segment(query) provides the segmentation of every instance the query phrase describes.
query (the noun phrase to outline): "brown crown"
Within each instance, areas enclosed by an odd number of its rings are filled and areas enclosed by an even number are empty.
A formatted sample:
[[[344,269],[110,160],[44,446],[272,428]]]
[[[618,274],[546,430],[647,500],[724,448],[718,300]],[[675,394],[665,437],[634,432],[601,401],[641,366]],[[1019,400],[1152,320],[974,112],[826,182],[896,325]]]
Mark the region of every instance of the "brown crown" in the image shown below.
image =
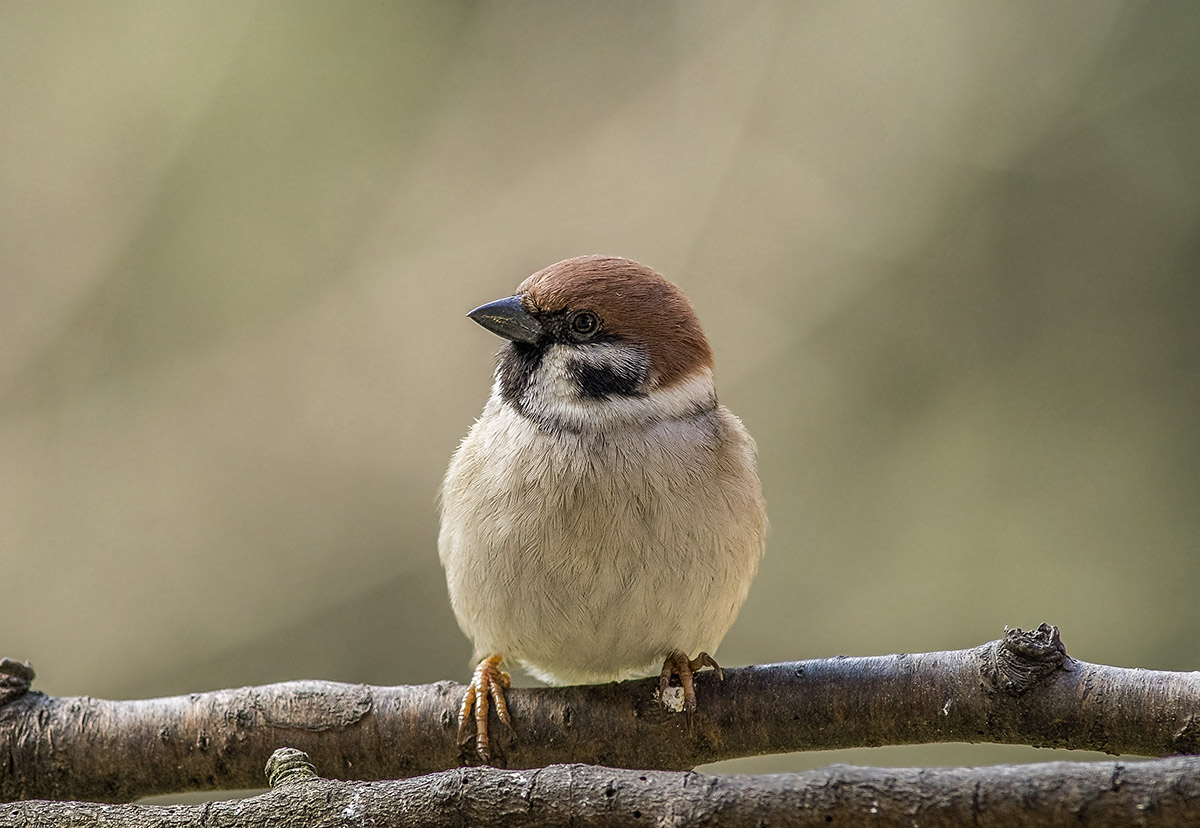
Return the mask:
[[[691,305],[681,291],[658,273],[636,262],[623,258],[592,255],[563,260],[531,275],[517,289],[532,311],[547,312],[590,310],[600,317],[605,331],[626,340],[643,345],[650,357],[652,371],[660,386],[668,386],[713,363],[712,352]]]

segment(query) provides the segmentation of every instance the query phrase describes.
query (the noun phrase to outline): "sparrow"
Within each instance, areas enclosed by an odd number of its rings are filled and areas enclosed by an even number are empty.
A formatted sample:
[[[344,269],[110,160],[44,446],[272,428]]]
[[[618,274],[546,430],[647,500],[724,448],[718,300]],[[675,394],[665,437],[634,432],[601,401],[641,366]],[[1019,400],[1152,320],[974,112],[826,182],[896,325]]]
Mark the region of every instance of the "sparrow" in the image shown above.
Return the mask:
[[[558,262],[528,277],[512,296],[474,308],[467,317],[508,341],[499,350],[491,393],[482,413],[452,457],[440,495],[439,554],[457,622],[473,643],[478,664],[460,707],[459,744],[467,746],[473,711],[476,754],[490,761],[489,706],[512,733],[504,692],[511,682],[501,663],[516,663],[535,677],[552,684],[597,683],[660,674],[660,696],[677,675],[689,718],[697,705],[692,673],[706,666],[721,671],[712,656],[742,606],[763,552],[767,523],[754,442],[738,418],[718,402],[713,379],[713,354],[693,309],[680,290],[652,269],[622,257],[584,256]]]

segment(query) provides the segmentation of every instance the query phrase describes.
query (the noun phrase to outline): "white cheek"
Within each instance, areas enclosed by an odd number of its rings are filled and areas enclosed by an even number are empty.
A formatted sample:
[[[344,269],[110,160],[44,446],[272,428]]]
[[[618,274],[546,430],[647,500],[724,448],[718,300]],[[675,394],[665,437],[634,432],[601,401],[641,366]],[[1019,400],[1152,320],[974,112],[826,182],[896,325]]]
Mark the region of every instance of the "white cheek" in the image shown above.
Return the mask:
[[[522,405],[539,409],[554,402],[571,400],[579,397],[578,384],[569,371],[570,355],[566,346],[556,344],[549,347],[522,398]]]
[[[583,345],[568,349],[559,347],[560,354],[566,352],[567,357],[558,356],[569,364],[574,363],[597,369],[610,371],[621,376],[643,380],[649,373],[649,358],[644,349],[640,347],[606,343],[602,344]]]
[[[572,361],[583,361],[597,367],[617,366],[633,372],[644,372],[645,356],[643,350],[611,345],[573,347],[555,344],[549,347],[520,401],[522,410],[533,419],[575,430],[677,419],[691,416],[701,409],[715,405],[716,400],[711,369],[703,368],[682,381],[665,388],[651,388],[642,396],[612,396],[602,399],[581,396],[577,378],[571,372]]]

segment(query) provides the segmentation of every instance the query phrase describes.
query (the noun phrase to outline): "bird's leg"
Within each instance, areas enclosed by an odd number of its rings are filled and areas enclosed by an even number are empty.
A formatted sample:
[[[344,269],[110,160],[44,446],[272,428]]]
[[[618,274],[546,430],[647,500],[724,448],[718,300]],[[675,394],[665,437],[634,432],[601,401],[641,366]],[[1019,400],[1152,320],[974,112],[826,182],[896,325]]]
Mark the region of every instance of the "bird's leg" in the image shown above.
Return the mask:
[[[482,660],[477,666],[465,693],[460,710],[458,740],[460,745],[465,745],[471,738],[466,727],[474,708],[476,752],[482,761],[487,762],[491,759],[489,741],[488,721],[489,701],[494,705],[499,719],[515,736],[503,691],[510,686],[511,679],[508,673],[500,669],[502,655],[492,655]]]
[[[697,707],[697,702],[693,679],[693,673],[705,667],[712,667],[715,671],[718,679],[723,680],[723,670],[707,652],[702,652],[694,659],[689,660],[686,654],[679,651],[673,651],[666,657],[660,676],[660,698],[666,707],[665,695],[673,675],[678,675],[684,694],[684,710],[690,717]]]

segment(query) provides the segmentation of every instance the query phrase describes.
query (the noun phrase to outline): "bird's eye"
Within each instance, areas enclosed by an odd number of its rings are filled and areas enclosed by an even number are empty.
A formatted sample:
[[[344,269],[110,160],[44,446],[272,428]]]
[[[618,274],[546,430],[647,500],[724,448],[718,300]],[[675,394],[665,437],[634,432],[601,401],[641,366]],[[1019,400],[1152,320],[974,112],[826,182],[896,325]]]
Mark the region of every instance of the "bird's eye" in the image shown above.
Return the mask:
[[[572,316],[570,323],[570,329],[575,338],[580,339],[586,339],[596,333],[600,325],[599,319],[595,313],[588,311],[580,311]]]

